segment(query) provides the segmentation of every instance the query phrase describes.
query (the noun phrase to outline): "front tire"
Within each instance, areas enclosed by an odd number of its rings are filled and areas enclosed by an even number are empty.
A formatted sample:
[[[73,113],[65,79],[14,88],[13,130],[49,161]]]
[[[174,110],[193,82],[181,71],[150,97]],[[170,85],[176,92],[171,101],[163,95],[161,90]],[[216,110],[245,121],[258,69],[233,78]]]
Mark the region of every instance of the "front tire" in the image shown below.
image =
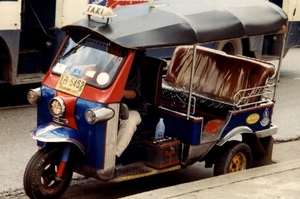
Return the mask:
[[[221,174],[231,173],[239,171],[248,169],[252,167],[252,161],[253,163],[252,157],[252,153],[250,148],[247,144],[238,142],[233,142],[223,146],[226,148],[222,148],[223,153],[221,153],[219,157],[215,163],[214,170],[214,176],[223,175]]]
[[[64,171],[63,175],[61,179],[56,179],[56,174],[62,152],[61,150],[57,149],[47,150],[49,149],[40,149],[33,156],[28,163],[24,173],[23,183],[25,192],[29,198],[58,198],[65,192],[69,185],[71,181],[73,172],[71,168],[68,163]]]

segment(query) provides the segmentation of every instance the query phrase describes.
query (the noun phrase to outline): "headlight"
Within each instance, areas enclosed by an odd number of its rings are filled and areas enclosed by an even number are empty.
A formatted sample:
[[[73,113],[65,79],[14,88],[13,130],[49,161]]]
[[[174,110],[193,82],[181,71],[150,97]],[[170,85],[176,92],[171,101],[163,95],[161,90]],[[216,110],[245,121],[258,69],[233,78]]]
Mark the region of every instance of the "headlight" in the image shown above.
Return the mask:
[[[100,122],[109,120],[110,119],[114,116],[114,112],[113,110],[109,108],[105,108],[101,107],[102,108],[97,108],[89,109],[85,112],[85,116],[86,120],[89,124],[95,124],[96,122]]]
[[[49,103],[49,110],[52,116],[53,115],[54,117],[58,117],[63,116],[63,115],[65,111],[65,105],[63,100],[61,100],[63,99],[59,97],[55,97],[51,99]]]
[[[39,99],[40,101],[41,95],[41,89],[40,87],[38,88],[28,90],[27,95],[27,99],[30,104],[36,104]]]

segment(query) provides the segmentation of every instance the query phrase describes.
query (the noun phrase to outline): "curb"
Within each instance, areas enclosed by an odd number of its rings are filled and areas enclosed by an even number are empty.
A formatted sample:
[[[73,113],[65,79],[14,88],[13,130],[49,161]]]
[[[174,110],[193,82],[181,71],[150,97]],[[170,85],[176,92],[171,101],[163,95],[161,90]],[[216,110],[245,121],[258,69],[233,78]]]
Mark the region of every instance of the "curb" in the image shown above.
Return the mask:
[[[300,169],[300,158],[295,160],[286,161],[279,163],[258,167],[243,171],[238,172],[209,178],[201,180],[169,187],[159,189],[129,196],[122,199],[141,199],[150,198],[161,199],[174,198],[190,194],[197,192],[200,192],[204,190],[216,188],[224,186],[230,184],[237,183],[265,176],[269,176],[271,175],[293,170]]]

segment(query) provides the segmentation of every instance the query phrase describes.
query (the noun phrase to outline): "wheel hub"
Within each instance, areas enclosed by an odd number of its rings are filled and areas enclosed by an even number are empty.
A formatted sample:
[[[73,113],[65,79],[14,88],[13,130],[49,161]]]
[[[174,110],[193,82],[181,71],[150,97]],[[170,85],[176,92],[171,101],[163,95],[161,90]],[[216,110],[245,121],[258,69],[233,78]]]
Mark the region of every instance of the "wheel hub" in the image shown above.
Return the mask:
[[[244,170],[246,169],[247,161],[246,156],[244,155],[245,154],[239,153],[237,154],[233,157],[231,162],[229,166],[229,173],[230,173],[238,171]]]

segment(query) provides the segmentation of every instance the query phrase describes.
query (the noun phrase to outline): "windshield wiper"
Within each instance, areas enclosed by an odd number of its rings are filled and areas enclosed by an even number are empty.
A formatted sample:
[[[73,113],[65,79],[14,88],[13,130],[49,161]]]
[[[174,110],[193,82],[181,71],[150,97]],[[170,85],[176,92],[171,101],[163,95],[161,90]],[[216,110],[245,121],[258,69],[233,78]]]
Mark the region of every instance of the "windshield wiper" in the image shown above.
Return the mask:
[[[77,42],[75,46],[73,47],[60,58],[63,59],[72,54],[76,52],[82,45],[81,44],[92,34],[89,34],[86,36],[78,42]]]

